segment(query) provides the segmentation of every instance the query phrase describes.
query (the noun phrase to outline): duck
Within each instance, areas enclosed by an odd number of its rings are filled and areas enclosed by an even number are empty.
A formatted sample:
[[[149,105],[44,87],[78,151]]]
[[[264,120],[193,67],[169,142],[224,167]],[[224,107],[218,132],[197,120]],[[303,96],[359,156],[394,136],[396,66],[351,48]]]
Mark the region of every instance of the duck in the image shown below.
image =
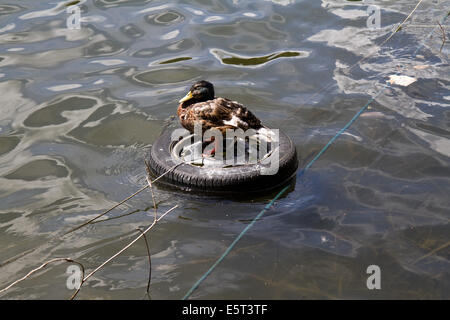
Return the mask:
[[[186,95],[180,100],[177,112],[181,125],[193,134],[194,128],[194,124],[197,120],[202,126],[202,132],[213,128],[219,130],[224,136],[227,129],[235,129],[239,128],[244,130],[253,129],[258,130],[264,127],[261,121],[254,114],[241,104],[226,98],[219,97],[215,97],[214,87],[212,83],[204,80],[200,80],[193,84]]]
[[[201,80],[194,83],[190,88],[188,92],[179,102],[177,112],[181,125],[191,133],[194,133],[194,124],[197,122],[201,124],[203,134],[206,130],[213,129],[218,129],[225,138],[227,129],[241,129],[245,131],[249,129],[254,129],[258,133],[267,128],[253,113],[244,106],[236,101],[220,97],[215,97],[214,84],[205,80]],[[211,157],[215,152],[215,147],[210,152]],[[215,141],[213,137],[205,143]]]

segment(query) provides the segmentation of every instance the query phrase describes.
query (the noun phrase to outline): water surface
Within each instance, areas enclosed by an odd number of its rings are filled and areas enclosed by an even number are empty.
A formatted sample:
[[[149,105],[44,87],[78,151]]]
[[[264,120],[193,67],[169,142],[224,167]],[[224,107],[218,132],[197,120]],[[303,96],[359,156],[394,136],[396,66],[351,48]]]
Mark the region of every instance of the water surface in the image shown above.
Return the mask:
[[[382,92],[369,108],[302,177],[296,179],[287,193],[255,224],[217,268],[191,296],[196,299],[450,299],[450,199],[450,90],[449,43],[444,45],[438,28],[430,38],[426,38],[450,7],[448,1],[424,1],[404,27],[380,48],[392,29],[412,11],[416,3],[404,0],[372,1],[381,8],[381,27],[376,29],[367,28],[367,2],[336,0],[276,0],[270,1],[216,0],[176,1],[122,0],[46,1],[4,0],[0,5],[0,257],[0,289],[52,257],[70,257],[83,263],[87,270],[94,269],[139,234],[135,229],[149,226],[153,219],[151,194],[146,191],[96,222],[61,238],[63,233],[97,215],[146,185],[144,155],[175,113],[177,102],[195,80],[206,79],[215,83],[217,94],[244,103],[270,127],[282,129],[295,141],[302,168],[383,86],[392,74],[402,74],[418,79],[408,87],[394,86]],[[162,189],[156,185],[154,191],[160,214],[176,204],[180,207],[165,217],[149,234],[152,268],[150,299],[181,299],[277,192],[244,198],[210,197]],[[140,241],[89,279],[79,294],[78,299],[146,299],[148,260],[144,241]],[[66,288],[68,264],[51,265],[0,296],[4,299],[68,299],[74,291]],[[367,266],[378,265],[381,270],[381,290],[367,290]],[[78,5],[81,11],[81,30],[68,30],[66,23],[69,5]],[[367,55],[357,66],[350,67]]]

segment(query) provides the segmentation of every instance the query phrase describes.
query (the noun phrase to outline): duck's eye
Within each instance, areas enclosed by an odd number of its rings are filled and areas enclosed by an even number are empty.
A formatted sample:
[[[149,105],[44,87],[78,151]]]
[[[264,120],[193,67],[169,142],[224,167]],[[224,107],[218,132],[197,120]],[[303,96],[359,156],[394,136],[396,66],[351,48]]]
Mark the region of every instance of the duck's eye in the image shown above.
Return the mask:
[[[199,95],[206,95],[208,93],[208,89],[203,87],[199,88],[196,90]]]

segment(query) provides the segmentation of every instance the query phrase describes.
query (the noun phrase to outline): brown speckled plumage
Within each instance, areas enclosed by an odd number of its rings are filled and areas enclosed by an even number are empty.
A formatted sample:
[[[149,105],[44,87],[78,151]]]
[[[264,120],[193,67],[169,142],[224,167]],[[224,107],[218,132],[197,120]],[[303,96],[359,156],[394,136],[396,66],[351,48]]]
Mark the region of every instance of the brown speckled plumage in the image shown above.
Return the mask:
[[[239,128],[246,130],[251,128],[256,130],[262,128],[261,121],[243,105],[225,98],[218,97],[214,97],[214,90],[211,83],[204,81],[200,81],[192,86],[187,96],[180,101],[177,112],[182,126],[191,132],[194,130],[194,122],[199,121],[202,125],[202,132],[215,127],[225,135],[226,130]]]

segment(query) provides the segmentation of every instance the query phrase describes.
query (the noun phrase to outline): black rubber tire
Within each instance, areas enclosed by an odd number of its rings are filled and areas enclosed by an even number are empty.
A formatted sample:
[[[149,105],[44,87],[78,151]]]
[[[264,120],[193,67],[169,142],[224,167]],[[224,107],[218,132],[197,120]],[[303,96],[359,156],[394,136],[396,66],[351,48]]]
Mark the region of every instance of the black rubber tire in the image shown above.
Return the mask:
[[[295,176],[298,165],[297,153],[295,146],[289,137],[280,131],[279,138],[280,147],[279,154],[279,167],[278,172],[274,175],[261,175],[259,169],[256,164],[251,164],[225,168],[220,170],[212,176],[206,174],[210,169],[183,163],[177,166],[160,179],[157,183],[183,190],[194,191],[205,193],[234,193],[267,191],[276,188],[285,183]],[[154,143],[147,157],[149,166],[152,174],[156,177],[158,177],[177,165],[170,155],[171,135],[170,130],[166,130]]]

